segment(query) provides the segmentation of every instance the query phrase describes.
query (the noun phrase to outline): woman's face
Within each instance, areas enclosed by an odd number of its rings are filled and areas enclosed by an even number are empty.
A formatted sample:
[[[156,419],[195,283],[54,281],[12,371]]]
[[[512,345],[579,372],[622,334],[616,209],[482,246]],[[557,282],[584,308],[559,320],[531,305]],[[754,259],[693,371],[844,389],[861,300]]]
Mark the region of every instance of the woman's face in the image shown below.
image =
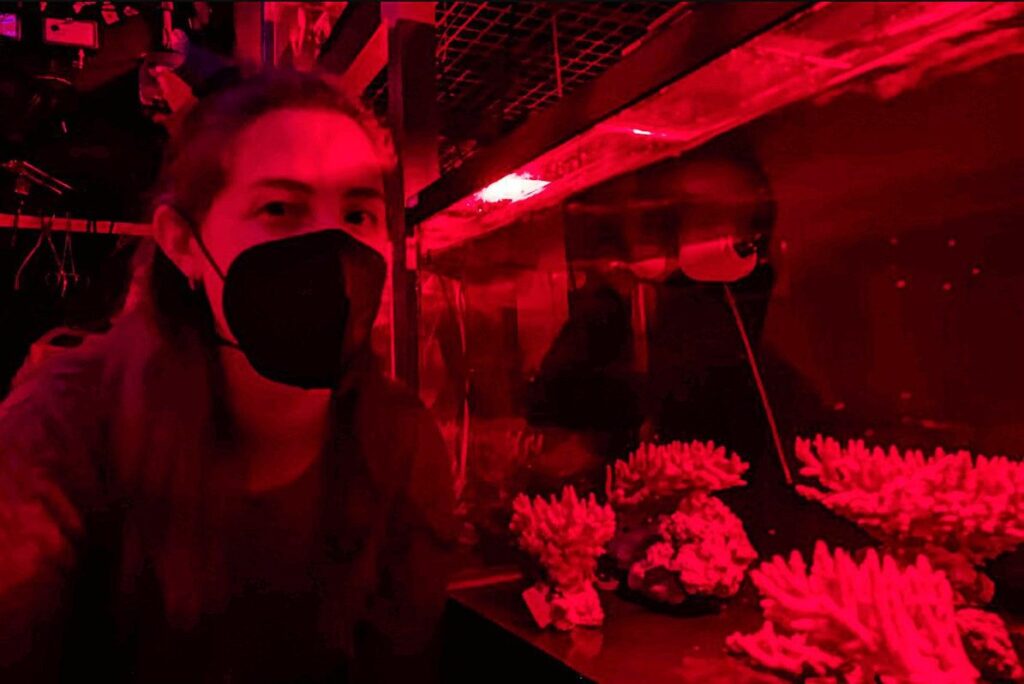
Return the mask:
[[[328,110],[283,109],[261,116],[238,135],[228,167],[226,184],[215,199],[198,230],[213,260],[224,274],[238,254],[254,245],[300,234],[339,228],[390,260],[383,190],[383,170],[378,150],[358,124],[343,114]],[[225,320],[222,303],[223,283],[211,263],[198,252],[192,262],[197,273],[188,274],[199,278],[205,287],[220,335],[233,339]]]

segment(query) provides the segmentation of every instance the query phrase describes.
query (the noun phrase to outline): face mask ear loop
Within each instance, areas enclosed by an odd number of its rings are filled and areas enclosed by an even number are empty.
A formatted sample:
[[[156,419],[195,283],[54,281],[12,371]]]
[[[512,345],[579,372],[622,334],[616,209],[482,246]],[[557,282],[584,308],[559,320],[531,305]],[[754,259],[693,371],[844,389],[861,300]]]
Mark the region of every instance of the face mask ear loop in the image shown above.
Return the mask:
[[[196,242],[205,258],[223,283],[226,279],[225,275],[212,256],[200,235],[197,225],[185,214],[179,211],[179,213],[187,223]]]
[[[192,235],[207,261],[218,275],[223,283],[226,279],[224,273],[213,258],[200,235],[198,228],[194,222],[184,213],[179,211],[179,213],[188,225],[191,231]],[[237,343],[227,339],[214,332],[214,337],[219,344],[237,349],[241,349]]]

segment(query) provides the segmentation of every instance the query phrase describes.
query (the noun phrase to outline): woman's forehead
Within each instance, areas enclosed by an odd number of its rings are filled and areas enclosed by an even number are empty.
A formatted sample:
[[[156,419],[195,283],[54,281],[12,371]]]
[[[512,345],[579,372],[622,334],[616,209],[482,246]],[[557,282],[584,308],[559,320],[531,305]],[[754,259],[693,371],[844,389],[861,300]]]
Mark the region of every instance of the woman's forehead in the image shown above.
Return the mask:
[[[267,178],[285,178],[297,180],[314,187],[344,187],[353,185],[377,187],[382,186],[382,162],[379,151],[359,124],[345,114],[323,109],[282,109],[261,116],[240,133],[236,141],[229,170],[230,185],[253,185]]]

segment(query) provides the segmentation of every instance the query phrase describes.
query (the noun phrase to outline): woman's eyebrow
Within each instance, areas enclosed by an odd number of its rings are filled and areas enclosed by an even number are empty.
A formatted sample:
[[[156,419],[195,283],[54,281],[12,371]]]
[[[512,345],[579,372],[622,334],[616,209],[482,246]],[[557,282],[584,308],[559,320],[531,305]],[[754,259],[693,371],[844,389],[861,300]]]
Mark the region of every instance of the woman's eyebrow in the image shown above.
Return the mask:
[[[344,193],[345,199],[368,199],[384,201],[384,194],[380,189],[367,186],[348,188]]]
[[[312,194],[316,191],[312,185],[290,178],[263,178],[250,183],[251,188],[271,188],[280,189],[307,194]],[[359,186],[345,189],[344,194],[345,199],[367,199],[384,201],[384,193],[378,188],[367,186]]]
[[[312,186],[303,182],[288,178],[263,178],[251,183],[249,187],[256,188],[269,188],[280,189],[307,194],[311,194],[315,191]]]

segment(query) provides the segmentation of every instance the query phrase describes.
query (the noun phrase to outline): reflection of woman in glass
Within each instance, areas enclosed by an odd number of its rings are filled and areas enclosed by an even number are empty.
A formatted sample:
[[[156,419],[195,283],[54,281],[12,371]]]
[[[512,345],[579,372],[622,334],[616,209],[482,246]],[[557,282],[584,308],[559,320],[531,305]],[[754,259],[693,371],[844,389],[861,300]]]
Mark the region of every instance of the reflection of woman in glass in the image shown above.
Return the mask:
[[[528,392],[528,420],[535,428],[547,428],[546,453],[534,467],[556,480],[583,474],[601,480],[605,465],[634,448],[641,419],[636,375],[633,369],[633,337],[629,296],[631,284],[628,272],[587,272],[583,286],[571,293],[570,315],[545,356]]]
[[[720,495],[743,520],[751,540],[762,554],[798,547],[808,552],[816,537],[858,542],[861,535],[799,498],[785,479],[765,410],[743,343],[741,334],[721,283],[695,282],[677,270],[655,286],[657,314],[649,325],[650,363],[650,415],[658,441],[710,439],[737,452],[750,463],[747,486]],[[663,174],[658,182],[679,192],[677,244],[682,245],[725,237],[757,244],[761,260],[751,274],[730,285],[778,422],[783,448],[787,453],[798,431],[830,430],[822,418],[820,397],[810,383],[762,338],[777,271],[768,253],[777,210],[769,179],[741,137],[718,140],[681,159],[672,172]]]
[[[680,245],[728,237],[741,241],[767,241],[775,213],[770,188],[757,162],[713,146],[616,178],[574,197],[566,207],[567,257],[582,285],[570,294],[570,317],[549,351],[532,386],[530,416],[532,424],[555,426],[586,437],[587,446],[597,462],[624,457],[640,438],[662,440],[701,438],[734,444],[740,423],[746,429],[759,408],[736,398],[750,382],[750,374],[719,284],[696,283],[679,272],[677,256]],[[772,281],[771,268],[762,266],[735,288],[753,338],[759,337]],[[651,312],[637,319],[633,310],[641,281],[651,288]],[[635,340],[647,338],[648,368],[639,366],[634,352]]]
[[[573,295],[576,306],[535,380],[531,419],[537,424],[555,424],[575,434],[590,435],[587,443],[593,462],[624,457],[638,441],[713,440],[741,454],[751,465],[749,487],[726,496],[745,520],[759,549],[771,542],[767,530],[792,507],[783,503],[796,496],[786,487],[760,399],[736,324],[720,283],[693,281],[679,270],[678,254],[680,246],[728,237],[739,243],[755,243],[765,257],[775,219],[775,203],[770,183],[746,141],[733,136],[716,140],[691,153],[608,181],[574,198],[568,206],[566,231],[569,263],[587,265],[587,284]],[[812,417],[820,414],[818,398],[797,373],[760,342],[774,280],[773,264],[763,258],[751,274],[730,286],[768,386],[769,397],[786,402],[782,428],[784,444],[791,443],[792,428],[821,429]],[[634,363],[633,331],[644,317],[632,316],[638,284],[648,288],[645,327],[634,336],[646,340],[647,368]],[[809,422],[791,427],[786,421],[798,415]]]
[[[662,442],[678,439],[713,439],[750,458],[761,449],[761,428],[765,422],[741,339],[720,283],[695,282],[676,269],[656,286],[657,313],[649,328],[654,430]],[[678,192],[676,247],[729,237],[740,243],[757,242],[762,248],[770,243],[775,207],[768,182],[756,161],[731,149],[716,149],[715,143],[686,157],[661,176],[658,183]],[[730,284],[753,347],[758,349],[774,278],[773,266],[764,259],[749,276]]]

